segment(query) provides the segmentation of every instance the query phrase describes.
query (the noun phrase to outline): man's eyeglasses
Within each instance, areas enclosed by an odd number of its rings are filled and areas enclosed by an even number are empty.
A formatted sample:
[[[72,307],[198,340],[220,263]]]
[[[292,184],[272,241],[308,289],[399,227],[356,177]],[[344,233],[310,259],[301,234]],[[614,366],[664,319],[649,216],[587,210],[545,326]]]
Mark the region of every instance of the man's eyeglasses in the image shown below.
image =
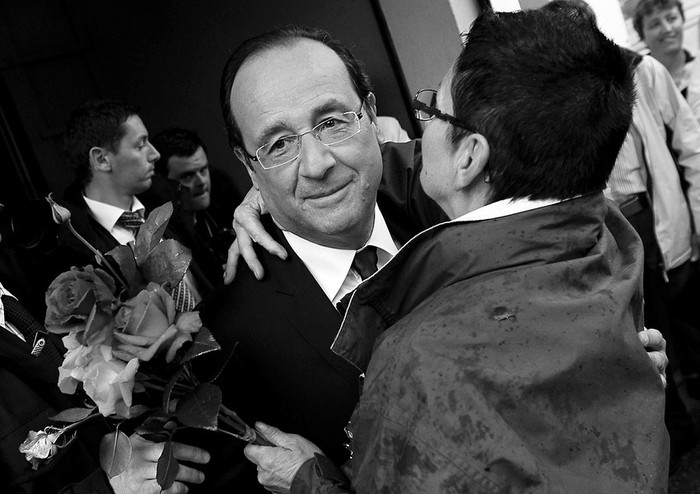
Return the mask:
[[[282,136],[259,147],[255,152],[255,156],[248,154],[246,150],[242,148],[249,159],[259,162],[263,169],[268,170],[285,165],[293,161],[300,155],[301,147],[301,137],[310,133],[325,146],[333,146],[341,143],[358,134],[361,130],[360,120],[363,116],[362,112],[349,111],[327,118],[308,131],[301,134]]]
[[[421,89],[415,95],[412,107],[414,111],[415,118],[420,121],[429,121],[436,117],[440,119],[448,122],[455,126],[462,128],[471,132],[476,132],[470,126],[451,115],[442,112],[436,108],[438,91],[431,89]]]

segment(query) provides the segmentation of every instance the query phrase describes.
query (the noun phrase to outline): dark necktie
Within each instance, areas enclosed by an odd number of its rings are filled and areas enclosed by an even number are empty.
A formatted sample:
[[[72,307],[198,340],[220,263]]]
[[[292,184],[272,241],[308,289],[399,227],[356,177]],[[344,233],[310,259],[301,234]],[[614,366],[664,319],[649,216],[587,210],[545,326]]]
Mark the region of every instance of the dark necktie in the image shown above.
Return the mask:
[[[364,281],[378,270],[377,264],[378,260],[377,249],[375,246],[367,246],[355,254],[351,267],[361,278]],[[336,305],[337,308],[341,314],[345,314],[354,290],[345,295]]]
[[[359,274],[363,281],[377,271],[377,264],[378,258],[376,246],[367,246],[355,254],[351,267],[353,269]]]
[[[135,238],[137,234],[140,227],[144,222],[143,215],[142,217],[141,211],[133,211],[135,212],[124,211],[120,217],[117,221],[116,224],[132,232]]]
[[[53,362],[60,366],[63,360],[58,351],[47,339],[46,329],[22,304],[12,297],[3,294],[2,299],[6,320],[15,326],[23,335],[27,343],[32,345],[31,355],[37,356],[43,351]]]

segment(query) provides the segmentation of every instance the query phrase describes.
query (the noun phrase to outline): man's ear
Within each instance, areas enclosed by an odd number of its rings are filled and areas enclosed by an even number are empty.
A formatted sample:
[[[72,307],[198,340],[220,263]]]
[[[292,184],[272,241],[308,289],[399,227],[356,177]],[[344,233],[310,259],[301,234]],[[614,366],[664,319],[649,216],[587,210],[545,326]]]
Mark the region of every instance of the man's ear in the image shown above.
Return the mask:
[[[91,167],[96,170],[103,171],[111,171],[112,166],[110,159],[109,152],[103,148],[95,146],[89,150],[89,158]]]
[[[385,140],[378,122],[377,116],[376,103],[376,99],[375,95],[371,92],[369,92],[366,97],[364,101],[365,115],[370,118],[370,122],[374,127],[378,142],[381,144],[383,144]]]
[[[365,106],[367,109],[373,122],[377,123],[376,122],[376,113],[377,115],[376,106],[376,98],[373,92],[369,92],[365,99]]]
[[[244,164],[245,168],[248,173],[254,188],[259,191],[259,187],[257,183],[257,177],[249,158],[248,158],[243,149],[239,147],[234,147],[234,153],[238,159],[240,161]]]
[[[457,149],[454,154],[456,160],[455,177],[455,188],[460,189],[464,189],[477,180],[482,181],[487,168],[490,152],[489,143],[483,135],[476,133],[472,133],[461,141]]]

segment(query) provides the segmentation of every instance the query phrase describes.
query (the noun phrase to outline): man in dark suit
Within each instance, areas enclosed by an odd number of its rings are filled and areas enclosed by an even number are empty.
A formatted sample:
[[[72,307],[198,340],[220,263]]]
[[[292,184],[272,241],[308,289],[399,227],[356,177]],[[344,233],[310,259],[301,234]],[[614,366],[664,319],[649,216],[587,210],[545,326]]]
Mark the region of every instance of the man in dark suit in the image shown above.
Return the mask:
[[[223,391],[224,401],[249,421],[264,421],[316,439],[331,458],[347,459],[345,427],[358,397],[361,380],[359,371],[329,350],[343,316],[336,306],[367,274],[355,259],[357,252],[369,252],[374,270],[388,261],[409,237],[442,218],[442,211],[417,187],[419,147],[414,142],[382,150],[376,118],[375,99],[366,76],[352,55],[327,33],[315,30],[285,29],[247,41],[234,53],[225,67],[222,89],[222,105],[235,155],[245,164],[255,187],[259,190],[273,216],[268,225],[290,254],[286,261],[260,251],[266,278],[259,282],[251,271],[243,270],[233,284],[202,303],[202,318],[225,349],[238,342],[234,355],[217,380]],[[243,486],[244,479],[226,470],[234,460],[229,452],[244,446],[233,444],[220,455],[215,450],[203,490],[223,489],[227,485]],[[382,159],[389,163],[401,158],[408,165],[386,168],[403,190],[396,194],[386,190],[377,207],[377,191],[382,180]],[[250,465],[247,481],[255,481],[254,468]]]
[[[223,172],[210,165],[205,144],[196,132],[188,129],[172,127],[164,130],[155,135],[152,141],[161,154],[161,158],[155,163],[155,170],[158,175],[180,183],[184,198],[179,209],[183,221],[193,232],[201,247],[214,257],[220,267],[226,262],[228,249],[235,237],[230,225],[234,209],[240,202],[241,198],[230,178]],[[217,274],[222,275],[223,269]]]

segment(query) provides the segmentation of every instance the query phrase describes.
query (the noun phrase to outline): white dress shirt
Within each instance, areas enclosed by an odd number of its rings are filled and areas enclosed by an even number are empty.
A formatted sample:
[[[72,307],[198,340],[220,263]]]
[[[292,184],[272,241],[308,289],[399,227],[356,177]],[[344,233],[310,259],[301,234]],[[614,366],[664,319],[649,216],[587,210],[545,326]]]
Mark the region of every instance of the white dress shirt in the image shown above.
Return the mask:
[[[117,222],[125,210],[124,209],[91,199],[83,195],[83,197],[92,215],[100,225],[104,227],[120,244],[124,245],[135,241],[132,231],[117,224]],[[132,205],[131,212],[141,211],[143,218],[145,209],[145,206],[134,196]]]
[[[317,244],[302,238],[288,231],[282,231],[294,251],[300,258],[328,298],[334,305],[341,300],[343,296],[355,289],[362,281],[361,277],[351,269],[352,262],[357,251],[353,250],[332,248]],[[385,221],[378,207],[375,205],[374,225],[371,235],[365,246],[377,246],[378,268],[384,266],[398,251],[398,247],[392,238]]]

